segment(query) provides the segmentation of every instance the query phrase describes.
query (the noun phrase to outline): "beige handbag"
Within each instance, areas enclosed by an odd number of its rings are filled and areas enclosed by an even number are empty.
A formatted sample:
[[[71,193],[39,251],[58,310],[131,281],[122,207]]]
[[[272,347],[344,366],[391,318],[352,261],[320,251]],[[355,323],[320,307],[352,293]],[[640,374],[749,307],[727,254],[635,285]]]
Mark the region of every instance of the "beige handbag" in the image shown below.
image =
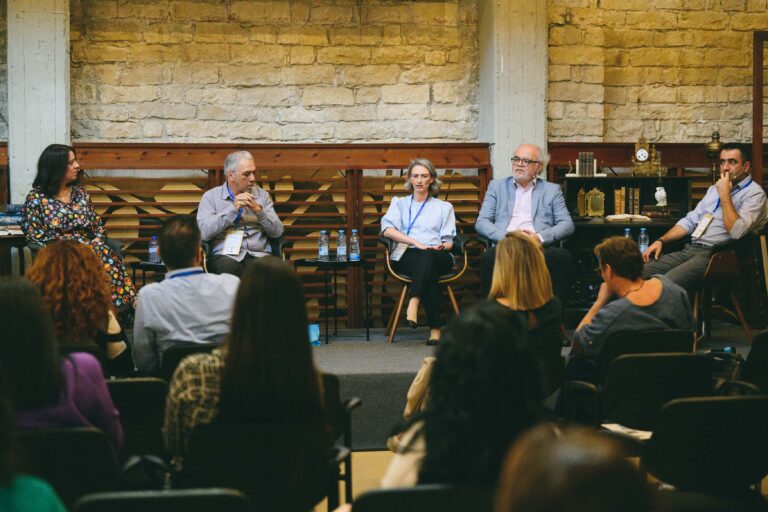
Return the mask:
[[[421,366],[410,387],[407,394],[407,401],[403,415],[406,420],[410,419],[414,414],[423,410],[427,401],[429,390],[429,382],[435,358],[436,357],[425,357]]]

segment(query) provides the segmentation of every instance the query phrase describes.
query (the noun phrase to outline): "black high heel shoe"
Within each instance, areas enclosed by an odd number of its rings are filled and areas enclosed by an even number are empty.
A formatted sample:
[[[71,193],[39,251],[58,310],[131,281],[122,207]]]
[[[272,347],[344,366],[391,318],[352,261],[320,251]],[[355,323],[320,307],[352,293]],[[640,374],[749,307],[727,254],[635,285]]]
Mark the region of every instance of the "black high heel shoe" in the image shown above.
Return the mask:
[[[418,327],[417,322],[416,322],[412,320],[406,319],[406,325],[412,329],[416,329]]]

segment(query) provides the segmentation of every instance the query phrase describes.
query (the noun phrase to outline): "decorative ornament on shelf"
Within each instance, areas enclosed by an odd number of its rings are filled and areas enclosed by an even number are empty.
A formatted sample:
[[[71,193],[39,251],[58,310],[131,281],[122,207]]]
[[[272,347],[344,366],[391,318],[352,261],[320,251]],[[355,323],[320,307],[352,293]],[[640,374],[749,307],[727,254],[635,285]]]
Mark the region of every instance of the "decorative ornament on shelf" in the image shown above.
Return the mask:
[[[720,141],[720,135],[717,129],[712,133],[711,140],[706,143],[704,147],[707,156],[712,162],[711,177],[713,185],[719,178],[719,174],[718,162],[722,144]]]
[[[605,214],[605,194],[596,188],[594,188],[586,194],[585,203],[586,201],[586,213],[588,217],[603,217]]]
[[[650,145],[644,135],[641,136],[635,145],[634,154],[632,158],[633,168],[632,172],[634,176],[656,176],[661,177],[666,175],[666,171],[661,162],[661,152],[657,151],[655,145]]]
[[[666,191],[663,186],[657,186],[656,191],[654,197],[656,199],[658,207],[667,207],[667,195]]]

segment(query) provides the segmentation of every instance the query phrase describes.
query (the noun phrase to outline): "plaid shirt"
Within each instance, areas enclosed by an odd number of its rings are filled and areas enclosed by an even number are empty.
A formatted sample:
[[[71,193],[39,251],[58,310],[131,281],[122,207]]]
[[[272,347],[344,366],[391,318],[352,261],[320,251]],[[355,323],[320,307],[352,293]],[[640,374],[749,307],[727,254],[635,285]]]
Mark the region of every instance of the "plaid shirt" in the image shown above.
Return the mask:
[[[170,385],[166,404],[165,421],[163,429],[166,447],[174,459],[174,466],[180,468],[190,434],[196,426],[210,423],[215,419],[219,408],[221,373],[224,366],[225,349],[214,349],[211,354],[195,354],[184,359],[174,373]]]

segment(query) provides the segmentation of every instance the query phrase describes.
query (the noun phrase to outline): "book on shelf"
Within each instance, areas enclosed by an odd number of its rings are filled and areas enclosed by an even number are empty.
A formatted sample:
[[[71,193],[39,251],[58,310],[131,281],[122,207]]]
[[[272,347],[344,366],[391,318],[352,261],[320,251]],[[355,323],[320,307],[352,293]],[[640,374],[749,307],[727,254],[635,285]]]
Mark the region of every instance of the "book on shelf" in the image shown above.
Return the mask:
[[[604,218],[608,222],[650,222],[653,220],[648,217],[643,215],[629,214],[621,214],[617,215],[609,215]]]
[[[640,187],[633,187],[633,204],[631,213],[634,215],[640,215]]]

